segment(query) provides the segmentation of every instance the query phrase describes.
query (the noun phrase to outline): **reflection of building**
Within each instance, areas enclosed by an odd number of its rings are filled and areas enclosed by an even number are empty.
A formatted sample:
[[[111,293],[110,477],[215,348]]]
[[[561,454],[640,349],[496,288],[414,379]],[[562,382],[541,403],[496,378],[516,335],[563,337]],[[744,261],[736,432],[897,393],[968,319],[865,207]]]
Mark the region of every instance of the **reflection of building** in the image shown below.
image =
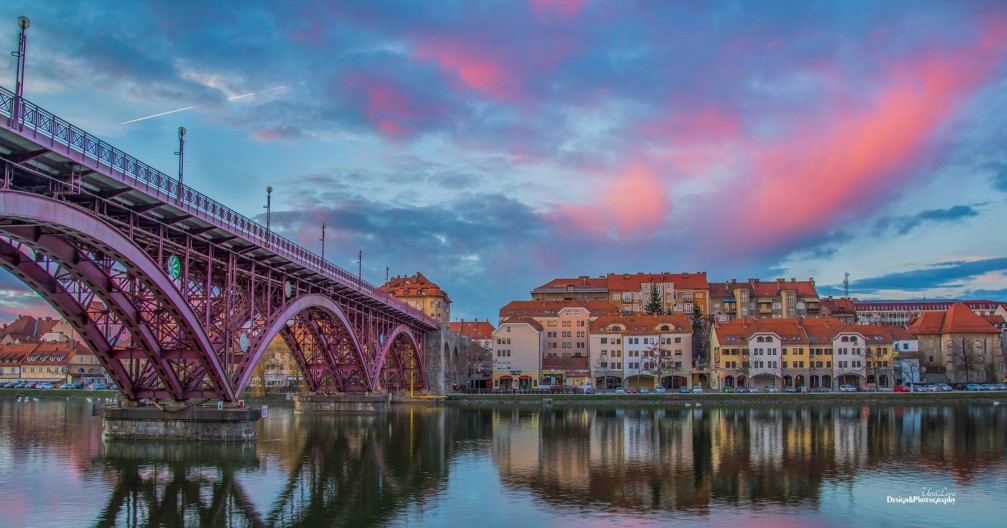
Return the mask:
[[[450,307],[451,301],[447,293],[421,273],[417,272],[414,276],[396,276],[380,287],[381,290],[387,292],[442,323],[447,325],[450,321]]]
[[[921,378],[924,382],[973,383],[987,383],[1000,380],[1007,376],[1000,339],[1000,331],[963,303],[955,303],[943,312],[925,312],[908,326],[908,331],[919,339],[920,360],[923,371]]]

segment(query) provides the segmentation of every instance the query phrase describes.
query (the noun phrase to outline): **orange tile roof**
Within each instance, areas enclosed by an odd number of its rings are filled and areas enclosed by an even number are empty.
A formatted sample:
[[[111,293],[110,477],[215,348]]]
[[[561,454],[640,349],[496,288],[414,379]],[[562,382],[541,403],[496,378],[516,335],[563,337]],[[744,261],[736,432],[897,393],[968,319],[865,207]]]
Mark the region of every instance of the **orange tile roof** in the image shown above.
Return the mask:
[[[794,318],[788,318],[786,319],[758,319],[756,325],[756,332],[763,333],[773,333],[782,338],[783,342],[787,344],[806,344],[810,342],[798,319]]]
[[[856,308],[852,299],[839,297],[841,298],[826,297],[820,299],[820,303],[823,313],[827,312],[829,313],[852,314],[856,314]]]
[[[712,331],[716,333],[718,340],[722,346],[726,343],[733,342],[745,343],[757,327],[757,320],[749,318],[741,318],[723,323],[715,323]],[[730,340],[733,336],[734,340]]]
[[[522,300],[510,302],[500,309],[499,316],[503,319],[519,316],[557,316],[560,310],[567,308],[585,308],[593,316],[619,313],[619,309],[607,301],[589,300]]]
[[[709,285],[705,272],[689,273],[673,273],[662,272],[658,273],[646,273],[622,274],[610,273],[607,277],[607,283],[609,291],[640,291],[644,283],[673,283],[676,290],[709,290]]]
[[[904,328],[895,326],[888,326],[886,327],[890,334],[893,340],[907,340],[916,339],[914,335]]]
[[[754,291],[754,295],[759,298],[776,297],[783,291],[788,290],[794,290],[799,297],[805,298],[812,297],[816,298],[819,297],[813,280],[805,281],[778,279],[770,281],[762,281],[758,279],[749,279],[749,283]]]
[[[606,277],[594,277],[583,276],[575,278],[558,278],[536,288],[533,291],[544,289],[565,289],[570,286],[576,288],[607,289],[608,282]]]
[[[827,317],[825,318],[805,318],[801,319],[800,323],[812,344],[831,344],[833,337],[840,332],[856,331],[838,319]]]
[[[915,335],[973,334],[992,333],[1000,333],[1000,330],[996,328],[981,316],[978,315],[963,303],[955,303],[944,312],[925,312],[911,324],[908,330]]]
[[[5,363],[9,364],[14,363],[18,363],[38,345],[34,343],[27,344],[16,344],[0,345],[0,363]]]
[[[531,326],[540,332],[543,331],[543,326],[537,321],[531,317],[523,316],[519,317],[516,317],[502,323],[501,326],[504,324],[527,324]]]
[[[495,327],[488,321],[461,321],[448,323],[450,330],[462,336],[468,337],[471,339],[491,339]]]
[[[868,345],[874,345],[883,344],[890,345],[894,339],[890,327],[878,325],[856,325],[853,329],[863,335]]]
[[[651,334],[661,332],[692,332],[691,323],[687,317],[681,314],[665,315],[641,315],[613,315],[600,317],[591,322],[591,333],[599,333],[612,324],[621,324],[626,327],[626,334]],[[669,325],[671,329],[662,331],[657,329],[663,324]]]
[[[388,282],[381,286],[380,289],[389,293],[396,297],[444,297],[447,302],[451,302],[446,292],[428,279],[421,273],[417,272],[414,276],[399,276],[391,278]]]
[[[748,283],[728,282],[709,282],[710,290],[710,299],[721,299],[734,298],[734,291],[739,288],[748,290],[751,294],[751,289]]]

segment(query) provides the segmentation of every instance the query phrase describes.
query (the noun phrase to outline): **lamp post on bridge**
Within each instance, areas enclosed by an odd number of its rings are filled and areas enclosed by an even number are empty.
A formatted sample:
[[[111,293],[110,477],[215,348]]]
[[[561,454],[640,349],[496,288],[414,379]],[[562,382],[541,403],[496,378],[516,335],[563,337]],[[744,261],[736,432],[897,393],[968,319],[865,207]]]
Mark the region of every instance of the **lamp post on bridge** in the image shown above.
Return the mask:
[[[179,143],[179,150],[175,153],[179,158],[177,199],[181,201],[183,194],[183,190],[184,186],[183,181],[184,155],[184,136],[186,132],[185,128],[181,126],[177,128]]]
[[[360,249],[358,253],[358,287],[362,288],[362,249]]]
[[[26,31],[30,26],[30,21],[27,17],[21,16],[16,20],[20,29],[18,49],[10,54],[17,58],[16,71],[15,96],[12,102],[11,123],[12,127],[16,122],[20,128],[24,126],[21,123],[21,103],[23,96],[25,68],[26,52]]]
[[[325,234],[326,224],[322,222],[321,227],[321,257],[324,262],[325,259]]]
[[[270,224],[271,202],[271,194],[273,190],[272,186],[266,186],[267,196],[267,202],[264,207],[266,210],[266,226],[267,236],[270,231]]]

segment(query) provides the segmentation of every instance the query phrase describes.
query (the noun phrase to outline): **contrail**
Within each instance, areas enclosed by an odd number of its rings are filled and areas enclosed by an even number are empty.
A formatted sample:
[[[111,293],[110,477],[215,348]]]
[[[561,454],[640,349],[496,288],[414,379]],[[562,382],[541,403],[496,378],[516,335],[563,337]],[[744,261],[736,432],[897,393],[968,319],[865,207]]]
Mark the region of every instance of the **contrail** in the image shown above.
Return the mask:
[[[122,122],[119,125],[123,125],[163,116],[188,110],[199,107],[199,104],[167,111]],[[236,100],[272,92],[285,90],[287,86],[281,86],[257,92],[254,92],[228,97],[226,101],[234,101]]]

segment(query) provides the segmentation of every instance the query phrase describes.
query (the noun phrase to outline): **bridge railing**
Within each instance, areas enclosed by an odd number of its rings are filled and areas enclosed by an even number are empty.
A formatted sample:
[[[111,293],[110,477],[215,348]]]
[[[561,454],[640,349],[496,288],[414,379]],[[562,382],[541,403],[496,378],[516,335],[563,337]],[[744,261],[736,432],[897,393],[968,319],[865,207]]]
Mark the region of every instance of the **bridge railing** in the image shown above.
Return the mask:
[[[189,209],[200,217],[227,228],[232,232],[277,254],[320,274],[334,279],[345,286],[357,290],[433,325],[437,324],[435,320],[417,309],[346,270],[324,260],[316,254],[286,238],[269,231],[265,227],[198,191],[180,183],[175,179],[103,141],[97,137],[25,99],[21,99],[17,108],[19,116],[15,116],[15,93],[0,85],[0,114],[8,118],[10,128],[24,127],[32,131],[36,139],[41,136],[51,141],[51,146],[58,144],[106,167],[110,176],[122,178],[124,182],[131,180],[134,188],[158,191],[168,198],[165,202],[176,207]],[[151,196],[160,200],[160,196]]]

